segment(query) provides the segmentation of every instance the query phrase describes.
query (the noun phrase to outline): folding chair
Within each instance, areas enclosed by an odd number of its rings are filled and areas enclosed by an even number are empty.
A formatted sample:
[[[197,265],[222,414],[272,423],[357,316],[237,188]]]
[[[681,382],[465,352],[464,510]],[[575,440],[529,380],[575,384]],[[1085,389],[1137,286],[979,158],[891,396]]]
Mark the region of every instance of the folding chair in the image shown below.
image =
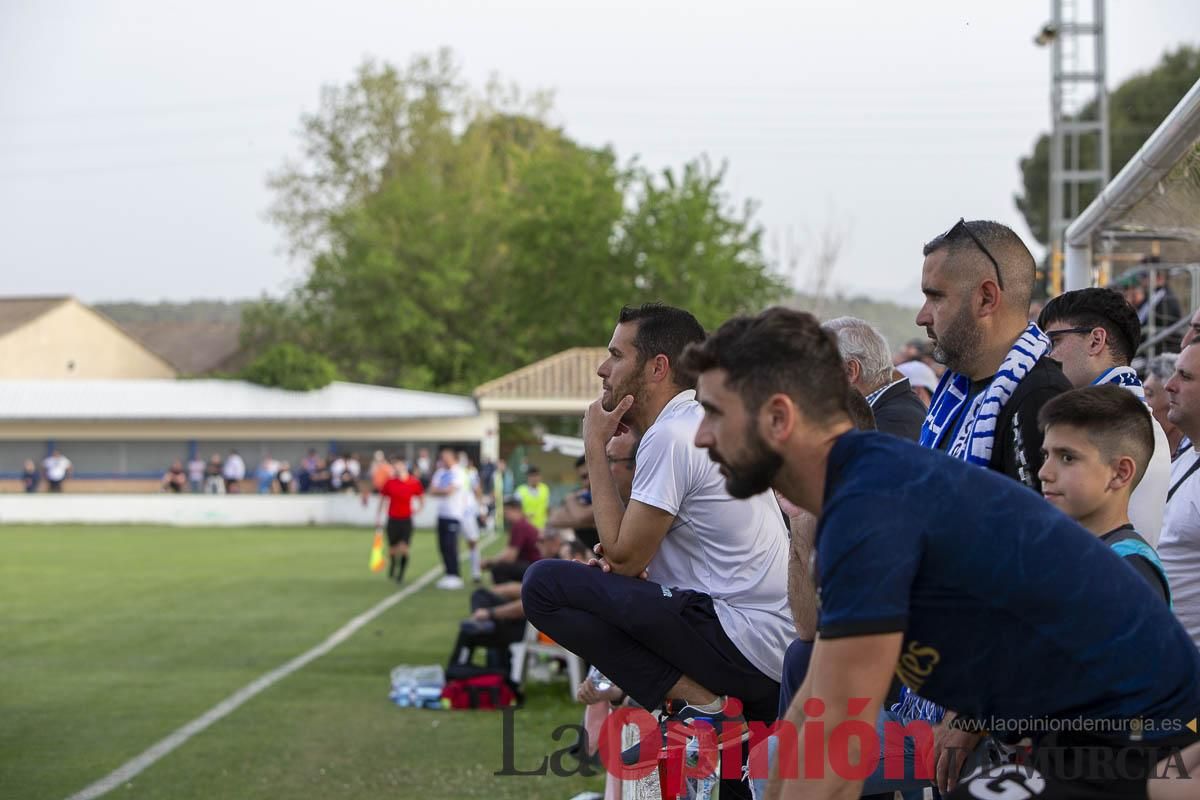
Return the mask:
[[[523,685],[529,659],[542,654],[564,659],[567,666],[569,681],[568,689],[570,696],[574,699],[576,688],[583,680],[583,662],[581,658],[541,634],[531,623],[527,623],[523,640],[510,645],[511,661],[511,681],[519,687]]]

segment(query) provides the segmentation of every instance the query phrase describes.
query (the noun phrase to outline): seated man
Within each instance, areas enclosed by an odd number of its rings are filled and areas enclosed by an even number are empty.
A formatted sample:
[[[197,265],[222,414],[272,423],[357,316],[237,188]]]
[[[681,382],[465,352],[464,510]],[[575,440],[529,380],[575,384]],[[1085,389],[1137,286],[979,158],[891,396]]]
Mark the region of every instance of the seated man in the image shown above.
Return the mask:
[[[451,656],[451,665],[468,663],[473,647],[484,647],[488,650],[487,667],[507,672],[509,668],[508,646],[521,640],[524,635],[526,618],[521,598],[521,584],[518,580],[497,584],[490,589],[478,588],[472,594],[470,600],[471,616],[461,624],[459,636]],[[582,547],[572,547],[576,542],[564,542],[558,531],[551,530],[538,538],[539,560],[556,558],[583,563],[590,559],[591,553]]]
[[[175,460],[164,474],[162,480],[162,490],[177,493],[181,493],[187,484],[187,475],[180,460]]]
[[[773,777],[768,796],[817,800],[858,796],[863,776],[846,765],[859,763],[859,744],[846,743],[846,723],[873,728],[893,672],[922,696],[958,711],[960,720],[1032,742],[1032,766],[1000,776],[966,776],[952,797],[1144,798],[1146,781],[1160,757],[1198,740],[1190,725],[1200,712],[1200,655],[1170,611],[1112,550],[1036,495],[1002,476],[896,438],[853,430],[846,408],[846,380],[837,349],[810,314],[775,308],[727,322],[701,346],[688,349],[683,367],[696,375],[705,413],[695,441],[720,462],[731,492],[744,497],[770,486],[818,518],[815,565],[820,597],[818,632],[809,671],[786,716],[798,732],[785,781]],[[1097,758],[1122,767],[1104,774],[1087,765]],[[912,723],[908,732],[930,743]],[[805,726],[817,714],[820,725]]]
[[[541,557],[538,546],[539,532],[526,518],[521,499],[515,496],[510,496],[504,499],[503,514],[509,533],[509,542],[503,551],[494,557],[483,559],[481,567],[491,571],[494,584],[499,584],[511,581],[520,582],[529,566]]]
[[[715,463],[691,443],[702,414],[690,377],[676,366],[686,344],[704,340],[704,330],[689,312],[655,304],[623,309],[609,346],[609,358],[599,367],[604,393],[586,412],[583,434],[604,571],[556,561],[536,563],[527,571],[523,591],[526,613],[538,628],[592,664],[646,708],[658,708],[668,698],[684,701],[674,718],[685,723],[700,717],[743,724],[744,719],[775,720],[783,654],[794,633],[786,596],[787,537],[783,518],[774,496],[765,489],[739,500],[731,496]],[[629,429],[641,436],[629,505],[622,504],[605,448],[616,433]]]
[[[1044,432],[1044,463],[1039,475],[1045,498],[1109,546],[1137,571],[1165,603],[1171,604],[1167,578],[1157,554],[1131,522],[1131,499],[1151,460],[1155,444],[1151,420],[1142,402],[1129,392],[1114,386],[1096,386],[1071,391],[1051,400],[1040,410],[1039,423]]]

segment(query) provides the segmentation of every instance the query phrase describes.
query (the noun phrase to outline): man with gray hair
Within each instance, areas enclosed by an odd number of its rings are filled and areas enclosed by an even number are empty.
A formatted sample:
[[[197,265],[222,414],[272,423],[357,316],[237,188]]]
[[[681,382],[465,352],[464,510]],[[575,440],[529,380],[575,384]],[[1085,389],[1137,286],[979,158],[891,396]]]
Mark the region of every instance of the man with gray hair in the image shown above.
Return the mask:
[[[914,441],[919,439],[927,408],[915,395],[907,377],[895,373],[889,346],[882,334],[865,320],[845,315],[826,322],[821,327],[835,336],[840,354],[851,386],[861,392],[871,407],[879,431]]]

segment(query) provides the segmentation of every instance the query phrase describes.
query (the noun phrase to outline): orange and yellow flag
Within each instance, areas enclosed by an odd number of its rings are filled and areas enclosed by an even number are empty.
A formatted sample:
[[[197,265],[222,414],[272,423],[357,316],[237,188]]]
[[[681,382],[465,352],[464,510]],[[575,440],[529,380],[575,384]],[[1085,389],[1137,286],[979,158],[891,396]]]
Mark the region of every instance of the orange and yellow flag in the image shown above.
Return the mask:
[[[383,569],[385,562],[383,550],[383,536],[382,531],[376,530],[370,556],[369,565],[371,572],[377,572]]]

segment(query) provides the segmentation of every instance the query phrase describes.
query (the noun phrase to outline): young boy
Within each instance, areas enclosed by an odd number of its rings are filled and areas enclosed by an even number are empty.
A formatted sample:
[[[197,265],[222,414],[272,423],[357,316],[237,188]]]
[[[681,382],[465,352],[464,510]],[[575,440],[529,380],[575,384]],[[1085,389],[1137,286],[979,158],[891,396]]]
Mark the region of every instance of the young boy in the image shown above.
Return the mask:
[[[1078,388],[1054,398],[1041,409],[1038,422],[1044,433],[1043,453],[1044,463],[1039,475],[1046,499],[1108,545],[1145,579],[1165,602],[1170,603],[1169,585],[1157,554],[1129,522],[1129,501],[1153,454],[1154,440],[1150,420],[1141,401],[1129,392],[1111,384]]]

